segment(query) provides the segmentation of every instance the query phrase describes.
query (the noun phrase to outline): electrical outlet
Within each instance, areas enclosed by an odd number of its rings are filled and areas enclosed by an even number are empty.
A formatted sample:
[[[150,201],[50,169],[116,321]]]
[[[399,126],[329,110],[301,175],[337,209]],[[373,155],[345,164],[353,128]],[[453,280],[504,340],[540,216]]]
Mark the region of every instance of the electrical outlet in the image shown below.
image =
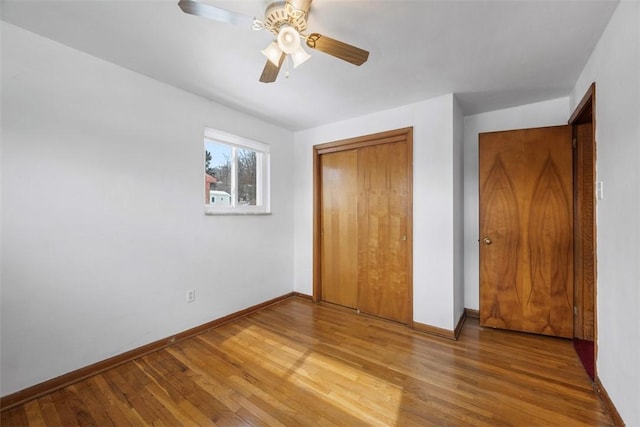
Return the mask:
[[[191,289],[186,291],[185,300],[187,303],[194,302],[195,300],[195,289]]]

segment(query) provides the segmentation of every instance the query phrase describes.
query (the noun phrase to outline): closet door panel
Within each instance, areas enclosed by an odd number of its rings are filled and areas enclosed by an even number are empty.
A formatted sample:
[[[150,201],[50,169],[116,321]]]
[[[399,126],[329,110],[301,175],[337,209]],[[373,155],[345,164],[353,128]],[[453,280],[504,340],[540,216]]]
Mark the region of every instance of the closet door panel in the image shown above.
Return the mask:
[[[362,312],[405,323],[410,322],[409,300],[410,301],[407,269],[408,243],[407,237],[408,185],[407,142],[396,142],[365,147],[358,150],[358,295],[358,307]]]
[[[357,215],[357,150],[350,150],[326,154],[321,157],[321,174],[322,184],[321,201],[322,205],[321,218],[321,257],[322,279],[322,300],[352,308],[357,308],[357,244],[358,240]]]

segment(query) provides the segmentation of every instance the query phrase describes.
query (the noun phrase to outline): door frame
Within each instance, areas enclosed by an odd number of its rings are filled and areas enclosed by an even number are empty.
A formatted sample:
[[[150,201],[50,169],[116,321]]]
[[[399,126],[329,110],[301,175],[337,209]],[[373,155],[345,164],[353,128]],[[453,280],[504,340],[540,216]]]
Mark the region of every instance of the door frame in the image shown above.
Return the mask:
[[[340,151],[352,150],[376,145],[406,141],[407,145],[407,160],[408,164],[407,179],[407,276],[409,296],[409,303],[407,325],[412,328],[413,321],[413,194],[413,127],[409,127],[320,144],[313,146],[313,292],[312,299],[315,303],[322,301],[321,242],[321,223],[322,205],[321,201],[322,187],[320,155]]]
[[[597,181],[596,168],[597,149],[596,132],[596,84],[594,81],[587,90],[583,97],[568,120],[568,124],[572,126],[574,139],[577,131],[577,125],[586,123],[590,123],[592,127],[591,143],[593,148],[593,155],[589,164],[582,165],[592,169],[593,173],[593,189],[595,190]],[[593,288],[593,326],[594,358],[594,379],[598,377],[597,372],[598,337],[597,318],[597,223],[596,219],[597,211],[597,200],[594,200],[594,210],[592,218],[592,223],[588,226],[593,233],[592,239],[593,249],[592,262],[594,267]],[[584,318],[584,305],[576,306],[576,314]],[[574,154],[574,162],[583,157],[578,157],[577,151],[581,149],[578,142],[575,147]],[[580,183],[574,181],[574,194],[579,188]],[[582,222],[583,218],[578,215],[575,222]],[[574,257],[579,255],[574,253]],[[574,279],[578,276],[574,274]],[[574,290],[576,287],[574,282]]]

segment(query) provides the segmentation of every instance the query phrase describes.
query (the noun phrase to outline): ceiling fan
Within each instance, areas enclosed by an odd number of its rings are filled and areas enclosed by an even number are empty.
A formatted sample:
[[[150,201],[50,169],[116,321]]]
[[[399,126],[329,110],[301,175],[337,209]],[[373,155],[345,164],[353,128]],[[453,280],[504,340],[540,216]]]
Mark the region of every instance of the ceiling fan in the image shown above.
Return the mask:
[[[307,47],[320,51],[358,66],[367,61],[370,52],[317,33],[306,34],[307,22],[311,0],[269,0],[266,8],[264,21],[245,15],[196,1],[190,0],[180,0],[178,4],[183,12],[221,22],[253,29],[257,31],[266,29],[275,35],[275,40],[265,49],[260,52],[268,58],[260,79],[262,83],[270,83],[275,81],[282,65],[288,54],[292,60],[294,68],[305,62],[311,56],[300,46],[303,39]]]

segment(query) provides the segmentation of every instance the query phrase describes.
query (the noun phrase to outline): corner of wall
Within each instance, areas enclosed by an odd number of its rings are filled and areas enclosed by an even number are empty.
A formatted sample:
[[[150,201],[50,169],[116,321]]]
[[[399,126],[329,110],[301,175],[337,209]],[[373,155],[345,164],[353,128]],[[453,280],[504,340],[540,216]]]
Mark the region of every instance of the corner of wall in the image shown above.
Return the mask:
[[[455,326],[463,314],[465,305],[464,296],[464,207],[464,133],[464,117],[462,109],[457,98],[454,93],[452,97],[453,102],[452,109],[452,129],[453,151],[453,249],[453,323]]]

